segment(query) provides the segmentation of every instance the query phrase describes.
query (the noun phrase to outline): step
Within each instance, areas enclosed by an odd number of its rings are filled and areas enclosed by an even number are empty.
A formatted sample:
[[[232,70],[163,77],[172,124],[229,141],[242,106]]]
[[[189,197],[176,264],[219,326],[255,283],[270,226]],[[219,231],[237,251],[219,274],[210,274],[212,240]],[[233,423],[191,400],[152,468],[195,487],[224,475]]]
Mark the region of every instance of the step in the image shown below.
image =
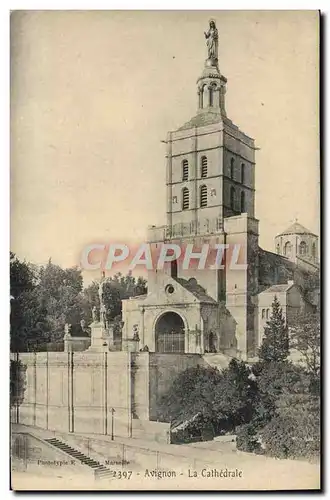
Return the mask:
[[[112,475],[111,471],[103,471],[99,473],[96,475],[100,478],[108,477],[112,477]]]
[[[112,475],[111,471],[105,467],[105,466],[94,460],[63,442],[55,438],[49,438],[44,440],[55,446],[70,455],[79,460],[86,465],[93,469],[94,469],[94,473],[97,477],[101,479],[110,478]]]

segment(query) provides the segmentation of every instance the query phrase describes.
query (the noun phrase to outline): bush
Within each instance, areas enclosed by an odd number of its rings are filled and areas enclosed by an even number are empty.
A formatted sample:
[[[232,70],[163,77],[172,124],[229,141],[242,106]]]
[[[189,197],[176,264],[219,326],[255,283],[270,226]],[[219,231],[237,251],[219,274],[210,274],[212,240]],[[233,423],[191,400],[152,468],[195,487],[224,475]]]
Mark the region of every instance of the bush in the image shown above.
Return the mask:
[[[259,454],[263,452],[260,441],[258,433],[258,428],[254,422],[249,422],[251,423],[241,425],[237,429],[236,446],[238,450],[247,452],[252,453],[259,453]]]
[[[26,371],[27,367],[19,360],[10,360],[10,405],[11,407],[15,406],[19,406],[24,400],[24,394],[26,387]]]
[[[266,453],[277,458],[312,458],[320,454],[320,410],[318,398],[305,395],[285,395],[279,402],[275,415],[271,420],[262,430],[262,440],[265,445]]]

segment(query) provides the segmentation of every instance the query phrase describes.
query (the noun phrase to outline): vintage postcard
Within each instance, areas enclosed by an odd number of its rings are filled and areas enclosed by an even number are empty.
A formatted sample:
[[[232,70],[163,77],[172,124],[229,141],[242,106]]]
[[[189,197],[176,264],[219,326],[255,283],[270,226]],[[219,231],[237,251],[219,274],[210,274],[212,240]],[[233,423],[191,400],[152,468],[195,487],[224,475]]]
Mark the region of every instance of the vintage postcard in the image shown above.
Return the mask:
[[[320,490],[320,284],[319,11],[35,11],[11,12],[11,175],[10,329],[11,485],[13,490],[206,490],[224,491]]]

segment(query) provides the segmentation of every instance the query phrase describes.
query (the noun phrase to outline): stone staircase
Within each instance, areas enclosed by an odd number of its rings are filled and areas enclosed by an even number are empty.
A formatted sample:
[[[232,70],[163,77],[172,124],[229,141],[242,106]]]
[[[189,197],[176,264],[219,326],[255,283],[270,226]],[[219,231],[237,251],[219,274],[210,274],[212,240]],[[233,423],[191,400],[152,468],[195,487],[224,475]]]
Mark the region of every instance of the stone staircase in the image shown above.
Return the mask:
[[[56,438],[45,439],[46,442],[56,447],[67,454],[74,458],[78,460],[83,464],[88,466],[93,469],[95,479],[112,479],[112,471],[93,459],[87,456],[83,453]]]

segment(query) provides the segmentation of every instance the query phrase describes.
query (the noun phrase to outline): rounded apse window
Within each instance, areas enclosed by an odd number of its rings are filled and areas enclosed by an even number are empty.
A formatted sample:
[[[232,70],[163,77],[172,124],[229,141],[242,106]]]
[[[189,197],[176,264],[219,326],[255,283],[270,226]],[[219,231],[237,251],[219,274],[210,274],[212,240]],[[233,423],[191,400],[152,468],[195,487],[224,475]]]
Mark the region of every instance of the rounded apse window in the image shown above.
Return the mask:
[[[174,287],[170,284],[165,287],[165,292],[168,294],[172,294],[174,291]]]

